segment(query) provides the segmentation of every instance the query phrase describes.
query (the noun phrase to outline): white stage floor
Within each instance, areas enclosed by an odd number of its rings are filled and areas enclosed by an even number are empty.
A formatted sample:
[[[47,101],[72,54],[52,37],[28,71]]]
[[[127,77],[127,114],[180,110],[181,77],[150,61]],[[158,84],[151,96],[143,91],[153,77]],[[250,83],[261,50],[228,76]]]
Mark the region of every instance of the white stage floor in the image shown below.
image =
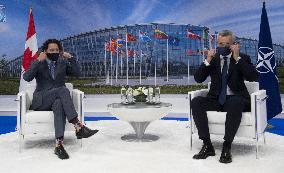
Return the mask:
[[[260,159],[255,159],[255,149],[253,140],[249,140],[244,138],[236,138],[232,147],[233,163],[225,165],[218,162],[221,150],[222,142],[222,136],[213,136],[212,140],[216,150],[216,156],[203,160],[193,160],[192,156],[200,150],[201,144],[196,134],[194,137],[194,146],[192,151],[190,151],[189,144],[189,128],[186,128],[188,122],[180,121],[163,121],[159,120],[152,123],[149,127],[146,132],[160,136],[159,140],[155,142],[145,143],[134,143],[122,141],[120,137],[125,134],[134,132],[129,124],[122,121],[107,121],[87,122],[87,125],[93,128],[97,128],[101,131],[92,138],[84,139],[82,149],[76,141],[73,133],[66,135],[65,147],[70,156],[70,160],[59,160],[53,153],[54,141],[53,134],[47,135],[38,135],[26,136],[25,147],[22,153],[18,152],[17,134],[15,133],[0,135],[0,173],[17,173],[21,172],[36,173],[55,173],[59,172],[74,173],[88,172],[109,173],[172,173],[218,173],[227,172],[232,173],[236,172],[249,173],[255,172],[259,173],[280,172],[284,171],[284,137],[273,134],[266,133],[267,141],[266,147],[262,142],[260,148]]]

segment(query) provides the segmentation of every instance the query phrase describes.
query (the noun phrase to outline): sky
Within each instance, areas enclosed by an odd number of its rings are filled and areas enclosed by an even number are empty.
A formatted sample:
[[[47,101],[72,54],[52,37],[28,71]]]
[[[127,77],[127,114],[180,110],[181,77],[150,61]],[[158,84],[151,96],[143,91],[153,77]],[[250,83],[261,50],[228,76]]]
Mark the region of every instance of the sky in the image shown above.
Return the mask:
[[[235,32],[236,36],[258,39],[260,21],[262,5],[263,0],[166,0],[0,0],[0,5],[5,5],[6,18],[6,22],[0,24],[0,57],[5,53],[8,59],[13,59],[23,54],[28,24],[29,8],[32,7],[33,11],[39,48],[45,40],[49,38],[54,38],[61,39],[72,35],[76,35],[80,33],[113,26],[131,24],[135,24],[155,22],[164,23],[189,24],[205,26],[209,27],[211,31],[219,31],[225,29],[229,29]],[[284,0],[266,0],[266,5],[272,36],[273,43],[284,45]]]

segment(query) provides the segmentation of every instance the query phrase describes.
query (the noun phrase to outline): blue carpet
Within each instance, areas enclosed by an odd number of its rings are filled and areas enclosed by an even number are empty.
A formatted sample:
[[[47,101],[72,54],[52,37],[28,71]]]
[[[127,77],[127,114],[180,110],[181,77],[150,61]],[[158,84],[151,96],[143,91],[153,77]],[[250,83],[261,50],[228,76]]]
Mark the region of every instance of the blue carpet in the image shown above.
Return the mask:
[[[284,136],[284,119],[274,118],[270,120],[269,119],[268,123],[273,126],[275,127],[271,129],[269,129],[266,131],[268,132],[276,134],[283,136]]]
[[[0,134],[6,134],[4,133],[14,132],[16,129],[16,118],[17,120],[16,116],[0,116]]]
[[[0,116],[0,134],[4,134],[8,133],[13,132],[16,130],[16,116]],[[284,119],[275,118],[270,120],[269,121],[268,123],[273,126],[275,127],[266,131],[268,132],[284,136]],[[93,121],[110,120],[118,120],[117,118],[113,117],[85,117],[85,121]],[[188,118],[180,118],[168,117],[164,117],[166,118],[162,118],[162,120],[169,120],[184,121],[188,121]]]

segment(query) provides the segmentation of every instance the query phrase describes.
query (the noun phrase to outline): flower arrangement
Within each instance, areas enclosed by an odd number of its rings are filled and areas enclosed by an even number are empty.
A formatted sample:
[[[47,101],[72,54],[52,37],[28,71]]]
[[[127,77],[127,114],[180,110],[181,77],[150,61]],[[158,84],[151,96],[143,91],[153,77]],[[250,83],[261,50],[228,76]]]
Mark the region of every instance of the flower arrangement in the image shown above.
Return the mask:
[[[139,102],[153,102],[153,96],[158,97],[160,97],[160,91],[159,87],[155,88],[155,92],[154,89],[151,87],[143,87],[141,86],[135,89],[134,89],[130,87],[126,89],[127,88],[122,87],[121,91],[121,95],[122,101],[123,103],[128,102],[126,103]]]

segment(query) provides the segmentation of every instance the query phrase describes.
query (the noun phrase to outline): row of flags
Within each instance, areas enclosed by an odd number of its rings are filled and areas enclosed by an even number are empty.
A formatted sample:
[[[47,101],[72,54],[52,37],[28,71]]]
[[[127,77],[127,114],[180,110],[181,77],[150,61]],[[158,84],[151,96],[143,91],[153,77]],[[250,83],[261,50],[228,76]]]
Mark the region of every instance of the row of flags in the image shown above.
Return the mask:
[[[111,39],[110,41],[106,43],[107,45],[107,51],[111,51],[115,52],[116,47],[121,48],[127,43],[125,42],[135,42],[139,40],[141,42],[150,42],[153,40],[147,34],[146,32],[139,31],[139,33],[138,40],[135,35],[128,33],[126,33],[126,37],[124,40],[121,35],[118,35],[117,39]],[[162,31],[158,29],[155,29],[154,32],[154,38],[157,39],[167,39],[170,45],[177,46],[179,46],[180,39],[178,37],[172,36],[169,35]],[[192,39],[194,39],[201,40],[202,38],[203,37],[195,33],[190,29],[188,29],[187,32],[187,38]],[[204,33],[204,40],[211,40],[211,41],[215,39],[215,35],[209,33],[209,30],[205,30]]]
[[[256,66],[257,70],[259,74],[259,79],[260,89],[265,89],[268,96],[267,105],[267,119],[270,119],[279,114],[282,110],[281,99],[279,89],[279,83],[276,72],[276,66],[270,30],[267,14],[265,6],[265,2],[263,2],[263,6],[262,10],[259,37],[258,52],[258,56]],[[29,18],[29,22],[28,31],[26,35],[26,39],[24,55],[22,63],[22,69],[19,92],[25,89],[28,82],[23,80],[23,74],[29,67],[32,62],[37,59],[38,55],[37,51],[38,51],[37,41],[32,9],[30,9]],[[120,36],[116,39],[112,39],[105,45],[105,49],[112,52],[116,51],[117,48],[122,48],[125,44],[126,46],[127,53],[129,57],[134,56],[136,52],[134,49],[127,49],[127,42],[134,42],[138,40],[134,35],[127,33],[125,40]],[[216,34],[211,34],[208,29],[203,32],[203,37],[194,32],[190,28],[187,31],[187,38],[199,40],[211,40],[208,42],[215,39]],[[176,37],[170,36],[164,32],[158,29],[154,29],[154,37],[157,39],[167,39],[168,44],[178,45],[180,40]],[[142,42],[150,42],[151,38],[145,32],[139,31],[139,35],[138,39]],[[200,54],[206,55],[206,50],[200,51],[201,50],[194,51],[192,50],[188,50],[187,54],[191,55]],[[125,54],[125,50],[120,50],[120,52]],[[35,80],[31,82],[35,85]],[[143,54],[141,50],[141,58]]]

